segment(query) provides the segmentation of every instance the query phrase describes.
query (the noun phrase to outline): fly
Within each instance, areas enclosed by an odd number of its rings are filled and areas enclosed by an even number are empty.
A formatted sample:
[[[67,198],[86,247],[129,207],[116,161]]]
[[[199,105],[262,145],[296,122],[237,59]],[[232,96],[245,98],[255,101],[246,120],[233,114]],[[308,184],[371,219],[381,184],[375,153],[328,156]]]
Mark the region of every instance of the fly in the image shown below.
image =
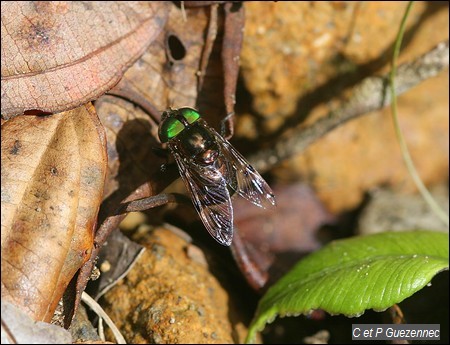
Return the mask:
[[[260,175],[235,148],[204,121],[195,109],[187,107],[173,109],[163,112],[161,122],[159,126],[159,138],[161,142],[167,144],[178,166],[182,179],[191,195],[194,206],[210,235],[221,244],[227,246],[231,245],[233,234],[233,210],[231,198],[235,193],[262,208],[273,207],[276,203],[272,190]]]

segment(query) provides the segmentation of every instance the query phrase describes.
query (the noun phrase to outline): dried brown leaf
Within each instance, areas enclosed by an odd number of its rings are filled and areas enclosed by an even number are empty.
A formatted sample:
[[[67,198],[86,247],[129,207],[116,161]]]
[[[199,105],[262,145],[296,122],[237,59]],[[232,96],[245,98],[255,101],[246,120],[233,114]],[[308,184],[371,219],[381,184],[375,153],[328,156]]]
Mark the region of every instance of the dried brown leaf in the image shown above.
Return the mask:
[[[102,247],[97,264],[99,266],[101,273],[100,279],[98,281],[99,285],[94,298],[97,300],[110,289],[117,284],[118,281],[123,278],[134,265],[144,251],[144,247],[125,236],[122,232],[117,230],[110,235],[106,244]]]
[[[331,222],[333,218],[330,213],[326,210],[309,186],[299,183],[285,186],[274,186],[274,192],[277,198],[277,206],[272,209],[264,209],[255,207],[241,198],[235,199],[234,204],[235,225],[239,228],[241,236],[258,247],[267,251],[278,253],[292,251],[312,251],[318,249],[318,244],[315,231],[322,225],[326,223]]]
[[[182,11],[173,5],[170,12],[168,20],[163,32],[158,36],[143,55],[124,75],[123,80],[111,91],[124,90],[129,94],[134,94],[133,99],[139,103],[150,102],[158,114],[169,107],[196,106],[198,76],[197,76],[205,38],[205,33],[208,23],[208,13],[201,9],[186,10],[188,19],[184,22]]]
[[[254,288],[261,288],[267,283],[266,279],[275,280],[303,255],[319,248],[320,244],[317,232],[322,225],[332,223],[335,219],[324,207],[310,188],[302,183],[285,186],[274,186],[273,191],[277,198],[277,207],[270,209],[264,209],[255,207],[242,198],[237,198],[234,202],[234,220],[239,232],[239,241],[235,244],[234,253],[241,270],[245,273],[247,279]],[[245,259],[255,266],[247,269]],[[253,281],[253,277],[266,277],[263,279],[259,278]]]
[[[6,2],[2,4],[2,27],[1,32],[2,58],[2,81],[1,85],[2,99],[2,115],[8,117],[29,110],[39,110],[47,112],[55,112],[70,109],[98,97],[118,82],[124,72],[142,53],[163,28],[167,15],[168,3],[164,2],[34,2]]]
[[[160,146],[156,138],[158,128],[154,121],[140,109],[129,102],[112,96],[103,96],[96,103],[96,108],[100,119],[106,131],[109,172],[107,178],[104,197],[107,198],[107,203],[111,205],[111,209],[105,210],[109,214],[115,210],[121,202],[140,186],[150,182],[145,186],[149,195],[157,194],[152,185],[154,181],[162,176],[161,166],[166,160],[155,153],[154,149]]]
[[[224,34],[222,46],[222,59],[224,74],[224,96],[226,112],[228,116],[234,116],[234,108],[236,101],[236,88],[239,70],[240,54],[244,35],[245,13],[242,3],[228,3],[224,5],[225,13],[225,17]],[[234,130],[233,123],[230,117],[229,118],[227,132],[227,136],[232,136]]]
[[[1,131],[2,168],[1,173],[1,200],[2,222],[1,226],[2,264],[2,297],[12,301],[27,311],[34,319],[49,321],[66,287],[78,269],[90,256],[98,209],[102,198],[106,169],[106,144],[103,129],[92,106],[88,105],[67,112],[49,116],[16,117],[3,124]]]

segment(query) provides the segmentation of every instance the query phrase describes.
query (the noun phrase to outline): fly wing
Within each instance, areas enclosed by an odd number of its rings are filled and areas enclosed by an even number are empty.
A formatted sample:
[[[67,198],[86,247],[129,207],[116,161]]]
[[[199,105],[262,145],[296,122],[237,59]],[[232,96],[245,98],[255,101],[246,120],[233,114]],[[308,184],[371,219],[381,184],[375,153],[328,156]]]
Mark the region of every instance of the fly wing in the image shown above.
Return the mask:
[[[233,212],[231,200],[226,181],[220,172],[210,167],[205,167],[193,166],[192,163],[183,160],[177,152],[172,151],[180,171],[181,176],[192,197],[193,203],[201,219],[207,230],[213,238],[223,245],[229,246],[232,242],[233,230]]]
[[[276,205],[275,197],[271,189],[264,179],[261,176],[248,162],[227,140],[223,138],[213,129],[211,129],[220,145],[222,153],[226,159],[231,164],[235,174],[237,182],[237,188],[234,188],[239,195],[251,202],[257,206],[264,208],[270,208]]]

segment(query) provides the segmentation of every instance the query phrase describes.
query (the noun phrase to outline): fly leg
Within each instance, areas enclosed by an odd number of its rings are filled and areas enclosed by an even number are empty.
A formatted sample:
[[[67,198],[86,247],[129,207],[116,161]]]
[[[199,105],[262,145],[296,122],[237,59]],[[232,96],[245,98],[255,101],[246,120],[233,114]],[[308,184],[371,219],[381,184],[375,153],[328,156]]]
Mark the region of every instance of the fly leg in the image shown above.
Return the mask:
[[[234,130],[234,118],[235,112],[231,112],[226,115],[226,116],[221,122],[221,136],[227,140],[228,140],[233,136]]]
[[[152,149],[155,154],[156,155],[162,158],[166,158],[166,162],[161,165],[160,168],[161,171],[164,172],[166,171],[168,167],[175,164],[175,162],[171,161],[170,160],[170,150],[165,148],[157,147],[153,147]]]
[[[143,211],[149,209],[157,207],[170,203],[190,203],[190,199],[186,196],[181,194],[173,193],[164,193],[145,198],[139,199],[124,203],[122,203],[117,211],[117,214],[122,214],[122,213]]]

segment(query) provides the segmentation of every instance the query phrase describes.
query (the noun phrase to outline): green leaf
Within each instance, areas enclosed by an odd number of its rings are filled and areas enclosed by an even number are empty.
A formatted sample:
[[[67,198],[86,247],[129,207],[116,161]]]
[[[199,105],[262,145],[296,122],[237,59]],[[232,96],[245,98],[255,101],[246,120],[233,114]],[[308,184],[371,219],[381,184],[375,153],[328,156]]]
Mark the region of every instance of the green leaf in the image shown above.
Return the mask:
[[[261,331],[267,323],[272,322],[276,316],[286,316],[306,314],[315,309],[321,309],[331,314],[343,314],[350,317],[360,316],[367,309],[382,311],[410,296],[428,284],[437,273],[448,268],[449,246],[449,234],[427,231],[412,231],[410,232],[389,232],[335,241],[302,260],[288,273],[267,291],[259,303],[255,318],[250,326],[246,342],[253,342],[257,331]]]

